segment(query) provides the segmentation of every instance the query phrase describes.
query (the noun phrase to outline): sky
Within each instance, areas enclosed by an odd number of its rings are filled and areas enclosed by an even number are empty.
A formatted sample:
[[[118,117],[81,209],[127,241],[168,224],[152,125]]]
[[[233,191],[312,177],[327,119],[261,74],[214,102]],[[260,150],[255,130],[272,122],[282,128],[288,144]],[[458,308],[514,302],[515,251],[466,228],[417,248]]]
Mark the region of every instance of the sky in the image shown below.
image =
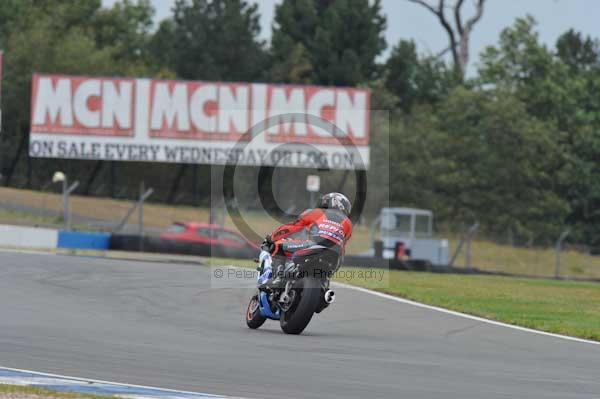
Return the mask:
[[[479,53],[487,46],[497,43],[501,30],[512,24],[516,18],[530,14],[539,22],[538,29],[541,40],[549,45],[553,45],[561,34],[571,28],[600,39],[600,0],[487,0],[484,15],[472,34],[471,51],[472,57],[471,68],[475,67]],[[420,52],[426,52],[436,54],[447,47],[447,37],[434,16],[422,7],[404,0],[382,0],[383,8],[388,20],[386,35],[388,49],[382,58],[386,57],[392,46],[402,39],[414,39]],[[268,41],[271,35],[271,26],[275,6],[281,0],[253,0],[258,3],[262,22],[262,38]],[[151,0],[156,9],[158,21],[168,16],[175,0]],[[117,0],[103,0],[104,5],[112,5]]]

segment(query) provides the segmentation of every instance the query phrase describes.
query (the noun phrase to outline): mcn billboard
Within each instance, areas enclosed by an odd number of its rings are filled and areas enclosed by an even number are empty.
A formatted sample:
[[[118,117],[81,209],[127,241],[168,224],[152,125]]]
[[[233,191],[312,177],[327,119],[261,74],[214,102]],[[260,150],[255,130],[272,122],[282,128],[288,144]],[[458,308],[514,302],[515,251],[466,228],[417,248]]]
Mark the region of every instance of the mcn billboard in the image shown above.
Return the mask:
[[[30,155],[34,157],[120,161],[135,161],[216,164],[236,163],[242,165],[275,165],[289,167],[329,167],[337,169],[363,169],[369,166],[370,94],[368,90],[345,88],[238,83],[167,81],[163,80],[77,77],[50,75],[34,75],[32,89]]]

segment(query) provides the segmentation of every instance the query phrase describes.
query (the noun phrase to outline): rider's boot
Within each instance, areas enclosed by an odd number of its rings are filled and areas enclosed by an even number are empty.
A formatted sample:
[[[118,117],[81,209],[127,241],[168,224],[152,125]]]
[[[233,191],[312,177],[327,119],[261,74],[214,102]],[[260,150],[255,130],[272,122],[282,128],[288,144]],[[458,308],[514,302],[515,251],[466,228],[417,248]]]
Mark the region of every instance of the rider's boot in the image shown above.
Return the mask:
[[[260,276],[259,280],[258,289],[273,288],[280,288],[283,283],[282,275],[284,270],[284,264],[280,264],[277,268],[277,270],[274,274],[272,267],[266,268],[262,275]]]
[[[271,266],[269,265],[268,267],[264,267],[261,274],[258,279],[258,287],[259,289],[266,288],[267,284],[273,277],[273,271]]]

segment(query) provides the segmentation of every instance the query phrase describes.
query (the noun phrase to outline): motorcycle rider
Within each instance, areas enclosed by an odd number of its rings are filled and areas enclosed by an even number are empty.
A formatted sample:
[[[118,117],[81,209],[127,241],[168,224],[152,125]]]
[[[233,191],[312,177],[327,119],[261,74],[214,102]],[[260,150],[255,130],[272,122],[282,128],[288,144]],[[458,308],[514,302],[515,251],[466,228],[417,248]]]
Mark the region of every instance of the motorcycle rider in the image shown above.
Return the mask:
[[[349,218],[352,207],[350,200],[344,195],[340,193],[330,193],[320,197],[317,209],[309,209],[302,213],[294,223],[284,225],[275,230],[272,234],[267,236],[261,246],[262,250],[268,252],[275,257],[279,249],[275,243],[286,239],[290,239],[299,232],[307,231],[309,240],[314,244],[326,247],[338,253],[340,263],[344,253],[346,244],[351,238],[353,226]],[[279,272],[283,266],[283,262],[276,266],[278,272],[273,277],[273,267],[269,265],[264,269],[260,280],[267,282],[261,285],[277,285]]]

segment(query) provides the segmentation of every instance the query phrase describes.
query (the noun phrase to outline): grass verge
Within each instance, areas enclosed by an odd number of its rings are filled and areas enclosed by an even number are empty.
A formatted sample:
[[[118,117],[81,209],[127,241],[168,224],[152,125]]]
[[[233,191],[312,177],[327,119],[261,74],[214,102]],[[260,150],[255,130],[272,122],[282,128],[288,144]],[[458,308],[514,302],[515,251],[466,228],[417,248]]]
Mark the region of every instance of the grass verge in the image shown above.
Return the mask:
[[[427,304],[454,310],[489,319],[543,331],[600,341],[600,284],[538,279],[513,278],[493,276],[460,275],[388,271],[389,279],[386,287],[374,280],[355,279],[351,281],[343,281],[352,284]]]
[[[0,384],[0,398],[15,398],[38,399],[42,398],[55,399],[100,399],[115,398],[111,396],[103,396],[78,393],[65,393],[53,391],[32,386],[20,386]]]
[[[427,304],[457,311],[493,320],[543,331],[600,341],[600,284],[554,280],[517,278],[494,276],[442,274],[376,269],[350,268],[342,268],[336,277],[336,281],[370,289]],[[243,267],[254,267],[253,262],[237,260],[213,258],[208,263],[213,266],[229,265]]]
[[[44,227],[51,228],[61,228],[65,225],[60,218],[47,217],[28,214],[23,212],[19,212],[0,208],[0,222],[8,224],[24,226]]]

